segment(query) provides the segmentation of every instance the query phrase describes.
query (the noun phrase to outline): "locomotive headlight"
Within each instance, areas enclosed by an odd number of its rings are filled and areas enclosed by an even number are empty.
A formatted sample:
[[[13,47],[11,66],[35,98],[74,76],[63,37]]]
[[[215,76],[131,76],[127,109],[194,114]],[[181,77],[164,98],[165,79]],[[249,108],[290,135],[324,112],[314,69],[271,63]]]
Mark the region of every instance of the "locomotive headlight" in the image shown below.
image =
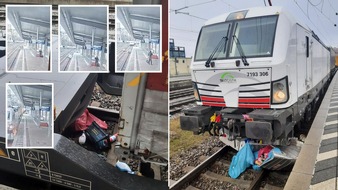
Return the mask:
[[[283,78],[283,79],[276,81],[272,82],[272,104],[279,104],[287,102],[289,97],[288,94],[287,82],[287,78]]]
[[[285,101],[286,96],[284,92],[280,90],[279,90],[275,92],[273,96],[274,101],[277,102],[281,102]]]
[[[200,98],[197,86],[197,83],[193,82],[192,83],[194,94],[194,96],[197,101],[200,101]]]

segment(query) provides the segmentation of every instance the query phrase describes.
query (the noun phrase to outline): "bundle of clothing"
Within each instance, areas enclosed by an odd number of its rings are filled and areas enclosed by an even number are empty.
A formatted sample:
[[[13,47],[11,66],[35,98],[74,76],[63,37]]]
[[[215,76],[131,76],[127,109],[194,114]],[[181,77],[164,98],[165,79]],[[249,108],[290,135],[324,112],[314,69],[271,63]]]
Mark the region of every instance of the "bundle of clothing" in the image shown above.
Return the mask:
[[[260,170],[262,166],[270,161],[274,158],[274,154],[283,154],[281,150],[279,148],[268,145],[262,148],[257,151],[253,151],[253,147],[250,143],[246,143],[238,152],[232,159],[229,170],[229,176],[232,178],[236,178],[248,168],[252,166],[252,168],[256,170]]]

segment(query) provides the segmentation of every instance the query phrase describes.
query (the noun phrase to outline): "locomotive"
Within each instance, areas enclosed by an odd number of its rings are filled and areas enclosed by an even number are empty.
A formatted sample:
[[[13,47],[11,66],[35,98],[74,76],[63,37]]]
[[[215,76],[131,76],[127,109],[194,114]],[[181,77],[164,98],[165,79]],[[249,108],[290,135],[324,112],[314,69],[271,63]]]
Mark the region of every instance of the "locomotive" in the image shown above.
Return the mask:
[[[191,72],[194,94],[198,106],[184,110],[185,115],[180,118],[182,130],[190,130],[198,133],[208,131],[213,135],[222,135],[228,141],[234,142],[232,146],[236,146],[236,142],[243,142],[244,138],[265,144],[282,145],[288,145],[290,137],[294,136],[295,125],[301,127],[300,123],[307,122],[311,119],[311,114],[321,96],[325,94],[325,90],[335,72],[334,61],[331,48],[327,47],[311,29],[295,18],[282,7],[259,7],[227,13],[206,21],[200,31],[193,60],[191,64]]]

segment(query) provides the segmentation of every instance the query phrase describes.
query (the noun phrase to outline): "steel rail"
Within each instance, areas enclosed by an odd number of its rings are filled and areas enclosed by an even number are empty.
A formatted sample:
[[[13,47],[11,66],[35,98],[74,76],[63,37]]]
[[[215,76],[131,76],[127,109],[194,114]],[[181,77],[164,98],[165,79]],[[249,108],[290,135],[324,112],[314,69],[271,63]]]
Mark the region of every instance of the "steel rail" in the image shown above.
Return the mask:
[[[220,149],[212,155],[207,159],[205,160],[191,171],[186,174],[170,187],[169,189],[173,190],[177,190],[182,189],[183,186],[194,179],[206,168],[215,162],[217,158],[218,158],[222,155],[227,152],[231,149],[229,146],[226,145]]]

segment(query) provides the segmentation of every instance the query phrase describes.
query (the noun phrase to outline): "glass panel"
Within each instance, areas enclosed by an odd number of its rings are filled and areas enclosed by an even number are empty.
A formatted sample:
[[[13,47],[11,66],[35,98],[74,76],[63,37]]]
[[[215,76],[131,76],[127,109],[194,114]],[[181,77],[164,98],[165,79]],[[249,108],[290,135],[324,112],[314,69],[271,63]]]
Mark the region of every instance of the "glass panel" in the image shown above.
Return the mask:
[[[208,59],[217,46],[222,39],[224,37],[227,35],[229,27],[229,23],[222,23],[220,24],[212,25],[204,27],[202,29],[199,39],[195,54],[195,60],[199,60],[199,61]],[[226,51],[224,51],[224,44],[218,51],[213,58],[214,59],[224,59],[226,55]],[[225,40],[222,41],[225,43]]]
[[[249,57],[256,56],[270,56],[272,55],[276,24],[277,20],[277,16],[271,16],[269,17],[260,17],[246,20],[238,21],[238,24],[234,33],[243,49],[245,56]],[[236,40],[237,39],[233,39],[231,51],[229,55],[231,57],[240,57],[239,49],[238,48],[239,45]]]

